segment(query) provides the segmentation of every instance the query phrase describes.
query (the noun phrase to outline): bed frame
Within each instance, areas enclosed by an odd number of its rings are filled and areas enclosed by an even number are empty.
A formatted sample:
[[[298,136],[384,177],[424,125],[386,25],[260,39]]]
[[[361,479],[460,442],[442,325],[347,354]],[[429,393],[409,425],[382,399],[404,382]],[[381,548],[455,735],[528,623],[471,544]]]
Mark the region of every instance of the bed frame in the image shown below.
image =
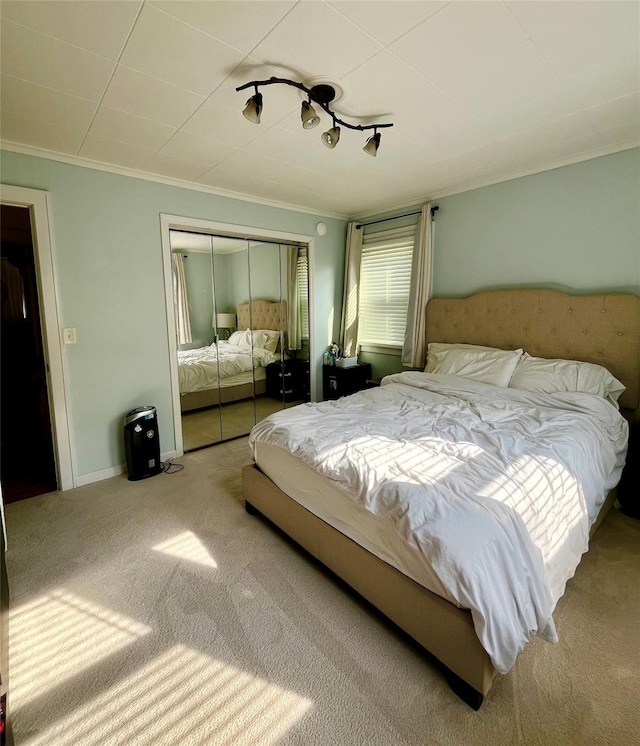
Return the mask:
[[[266,378],[247,383],[218,388],[214,387],[180,395],[180,405],[183,412],[229,403],[246,399],[266,393]],[[286,338],[287,320],[286,301],[274,302],[262,299],[257,299],[237,306],[237,319],[238,329],[263,329],[281,331],[281,345]]]
[[[640,384],[640,297],[628,294],[571,295],[551,289],[512,289],[481,292],[462,299],[432,299],[427,306],[426,342],[470,343],[512,349],[521,347],[531,355],[550,358],[576,359],[603,365],[627,387],[620,399],[625,415],[632,417],[637,410]],[[490,688],[496,672],[474,629],[470,611],[459,608],[421,586],[370,553],[304,508],[278,488],[255,464],[243,468],[243,492],[247,511],[264,515],[437,658],[445,666],[451,689],[477,711]],[[591,531],[592,536],[615,499],[615,489],[608,496]]]

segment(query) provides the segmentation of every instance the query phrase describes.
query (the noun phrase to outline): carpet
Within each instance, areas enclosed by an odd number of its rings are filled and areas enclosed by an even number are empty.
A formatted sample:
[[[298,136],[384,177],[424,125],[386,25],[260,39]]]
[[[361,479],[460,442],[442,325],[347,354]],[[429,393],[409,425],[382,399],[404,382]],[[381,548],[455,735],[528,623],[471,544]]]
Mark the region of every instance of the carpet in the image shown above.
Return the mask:
[[[185,455],[183,471],[130,483],[124,475],[62,493],[50,493],[7,506],[8,548],[7,560],[11,598],[10,631],[10,709],[17,746],[270,745],[399,746],[425,744],[601,744],[626,746],[636,741],[640,732],[639,674],[640,624],[640,522],[613,510],[604,521],[555,612],[560,642],[554,646],[536,639],[524,650],[511,674],[497,678],[481,709],[476,713],[454,696],[436,664],[416,645],[261,518],[247,515],[242,504],[240,467],[251,460],[246,438]]]

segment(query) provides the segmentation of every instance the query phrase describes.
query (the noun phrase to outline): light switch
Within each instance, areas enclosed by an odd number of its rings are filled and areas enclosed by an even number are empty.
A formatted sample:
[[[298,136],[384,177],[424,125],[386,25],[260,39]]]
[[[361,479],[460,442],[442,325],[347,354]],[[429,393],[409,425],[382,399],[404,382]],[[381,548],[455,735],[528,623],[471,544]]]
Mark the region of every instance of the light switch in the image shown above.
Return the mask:
[[[76,344],[76,328],[63,328],[63,336],[64,344]]]

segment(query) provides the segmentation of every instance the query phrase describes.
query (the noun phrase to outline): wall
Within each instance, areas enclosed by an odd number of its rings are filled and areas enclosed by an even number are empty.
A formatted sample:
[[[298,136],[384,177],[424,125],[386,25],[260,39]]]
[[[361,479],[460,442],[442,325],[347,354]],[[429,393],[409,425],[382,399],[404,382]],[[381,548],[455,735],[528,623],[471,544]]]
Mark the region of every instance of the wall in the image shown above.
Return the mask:
[[[435,221],[434,295],[463,296],[476,290],[516,285],[545,285],[571,292],[623,291],[640,294],[640,149],[633,149],[441,199]]]
[[[124,414],[133,407],[146,403],[157,407],[162,451],[175,449],[160,229],[160,213],[170,214],[314,236],[315,248],[311,270],[317,287],[313,309],[316,368],[324,349],[339,326],[346,223],[340,220],[243,201],[10,152],[2,152],[2,183],[49,191],[54,268],[61,326],[77,328],[77,344],[62,349],[72,444],[73,470],[79,484],[115,473],[124,462],[122,427]],[[315,236],[315,226],[320,218],[327,226],[326,236]]]
[[[440,208],[435,217],[433,292],[435,296],[465,296],[478,290],[512,286],[545,286],[575,293],[610,291],[640,293],[640,149],[632,149],[533,175],[435,200]],[[385,355],[362,354],[361,360],[372,363],[374,377],[402,370],[399,358]]]

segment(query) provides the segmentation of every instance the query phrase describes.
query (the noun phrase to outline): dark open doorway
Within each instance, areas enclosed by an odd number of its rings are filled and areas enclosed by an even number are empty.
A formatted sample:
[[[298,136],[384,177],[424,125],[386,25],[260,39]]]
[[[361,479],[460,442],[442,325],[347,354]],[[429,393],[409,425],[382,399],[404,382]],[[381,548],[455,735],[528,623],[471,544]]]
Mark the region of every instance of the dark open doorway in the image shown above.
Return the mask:
[[[1,255],[1,376],[0,380],[1,452],[0,472],[4,501],[8,503],[57,489],[55,461],[47,387],[46,367],[37,288],[37,279],[29,208],[1,205],[0,223]]]

